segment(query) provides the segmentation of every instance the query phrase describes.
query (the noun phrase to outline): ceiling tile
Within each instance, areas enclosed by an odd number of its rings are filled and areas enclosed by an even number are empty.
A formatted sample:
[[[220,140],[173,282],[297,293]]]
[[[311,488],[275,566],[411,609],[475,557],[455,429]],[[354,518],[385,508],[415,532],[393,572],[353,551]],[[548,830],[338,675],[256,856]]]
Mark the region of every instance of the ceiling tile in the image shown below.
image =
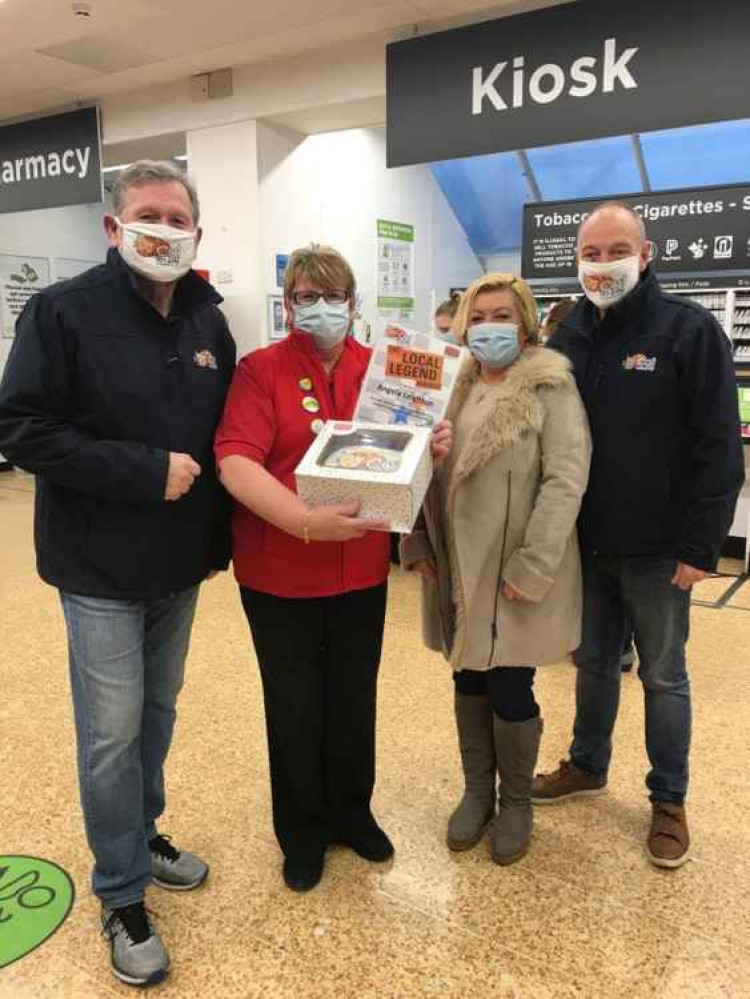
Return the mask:
[[[88,80],[98,76],[97,72],[85,67],[77,66],[54,59],[39,53],[32,52],[23,56],[7,57],[3,59],[0,77],[0,100],[4,101],[21,94],[32,94],[41,90],[60,87]]]
[[[79,66],[95,69],[101,72],[115,72],[149,64],[160,60],[160,57],[125,43],[120,40],[94,35],[89,35],[73,39],[67,42],[36,50],[41,54]]]

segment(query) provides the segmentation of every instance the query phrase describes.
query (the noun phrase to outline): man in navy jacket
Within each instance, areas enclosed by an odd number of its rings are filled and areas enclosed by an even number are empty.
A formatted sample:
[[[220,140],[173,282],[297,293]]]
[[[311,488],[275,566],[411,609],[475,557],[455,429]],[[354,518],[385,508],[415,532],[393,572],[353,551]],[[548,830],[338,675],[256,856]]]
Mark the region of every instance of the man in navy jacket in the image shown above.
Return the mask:
[[[37,475],[35,534],[39,575],[60,591],[68,632],[81,794],[88,840],[94,856],[93,889],[101,901],[103,926],[110,943],[113,974],[128,984],[150,985],[166,977],[170,957],[144,910],[144,891],[151,880],[168,889],[186,890],[203,884],[209,867],[196,855],[176,849],[155,827],[165,805],[163,766],[170,745],[200,582],[229,563],[229,505],[214,471],[212,444],[235,364],[235,346],[218,306],[221,297],[190,268],[200,239],[198,198],[192,184],[172,164],[141,161],[122,173],[113,191],[113,212],[104,219],[110,246],[107,263],[35,295],[19,319],[16,338],[0,388],[0,449],[14,464]]]
[[[583,221],[578,238],[579,276],[586,295],[557,329],[549,344],[570,358],[591,424],[594,451],[590,479],[579,522],[584,568],[584,613],[582,645],[577,653],[576,718],[570,756],[555,772],[536,776],[533,801],[538,804],[604,792],[619,701],[621,647],[628,619],[634,628],[645,695],[647,749],[652,769],[646,778],[653,809],[647,847],[654,865],[679,868],[689,855],[689,836],[684,803],[687,790],[691,716],[690,691],[685,659],[691,587],[715,569],[745,477],[733,361],[728,338],[711,314],[693,302],[663,293],[649,264],[650,248],[641,218],[626,205],[607,202]]]

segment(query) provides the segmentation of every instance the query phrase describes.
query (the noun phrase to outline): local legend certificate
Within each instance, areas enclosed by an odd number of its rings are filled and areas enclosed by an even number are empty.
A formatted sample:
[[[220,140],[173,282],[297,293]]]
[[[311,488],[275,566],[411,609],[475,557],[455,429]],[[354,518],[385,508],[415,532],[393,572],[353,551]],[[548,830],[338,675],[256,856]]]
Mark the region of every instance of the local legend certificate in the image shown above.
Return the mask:
[[[426,334],[392,325],[386,328],[383,336],[375,345],[354,417],[355,421],[385,424],[398,424],[432,427],[444,417],[464,354],[461,348]]]

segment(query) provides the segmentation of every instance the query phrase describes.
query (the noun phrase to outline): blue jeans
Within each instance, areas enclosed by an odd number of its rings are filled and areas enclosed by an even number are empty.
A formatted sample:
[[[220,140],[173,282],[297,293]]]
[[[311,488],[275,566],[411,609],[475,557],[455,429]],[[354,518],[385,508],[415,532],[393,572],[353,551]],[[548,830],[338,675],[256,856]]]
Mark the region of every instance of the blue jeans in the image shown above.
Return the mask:
[[[79,783],[87,837],[95,862],[92,883],[94,893],[112,909],[141,901],[152,874],[148,842],[156,835],[156,821],[165,808],[163,765],[170,746],[176,714],[175,703],[183,683],[185,662],[199,588],[195,587],[166,598],[144,602],[93,598],[61,593],[68,634],[70,668],[77,738]]]
[[[620,557],[585,554],[584,559],[584,600],[582,644],[577,652],[576,718],[570,756],[576,766],[595,775],[607,775],[612,753],[612,735],[619,706],[622,645],[626,619],[631,623],[640,662],[638,674],[644,686],[646,746],[651,766],[646,782],[652,800],[682,805],[687,791],[691,719],[690,687],[686,668],[685,649],[689,628],[690,593],[671,585],[676,566],[675,558],[658,556]]]

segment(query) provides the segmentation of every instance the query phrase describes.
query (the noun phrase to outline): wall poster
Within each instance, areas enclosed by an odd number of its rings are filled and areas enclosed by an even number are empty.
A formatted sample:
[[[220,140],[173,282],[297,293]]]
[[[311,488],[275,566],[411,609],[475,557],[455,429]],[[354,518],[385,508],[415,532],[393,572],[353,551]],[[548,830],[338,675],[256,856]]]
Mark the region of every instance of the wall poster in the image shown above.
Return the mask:
[[[377,270],[376,281],[378,314],[385,319],[400,321],[413,319],[415,304],[414,264],[414,226],[403,223],[377,219]]]
[[[30,297],[50,283],[50,261],[46,258],[0,254],[0,331],[4,338],[14,338],[16,322]]]

